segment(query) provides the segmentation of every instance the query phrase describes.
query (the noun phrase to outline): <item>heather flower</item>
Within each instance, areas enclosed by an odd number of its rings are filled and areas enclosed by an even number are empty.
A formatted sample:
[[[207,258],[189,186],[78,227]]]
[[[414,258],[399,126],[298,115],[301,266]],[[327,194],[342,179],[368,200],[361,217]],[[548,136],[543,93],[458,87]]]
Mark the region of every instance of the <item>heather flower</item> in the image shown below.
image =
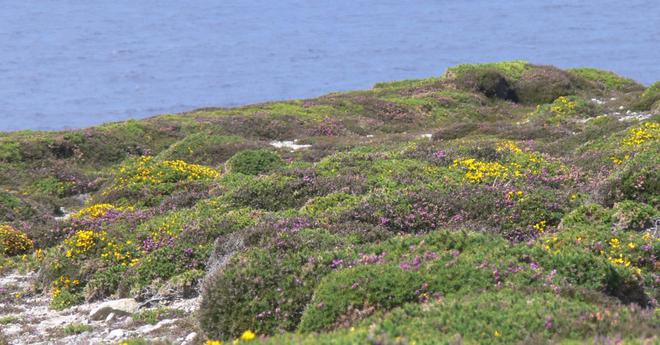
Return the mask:
[[[434,152],[433,156],[438,159],[442,159],[446,157],[447,157],[447,153],[443,150],[439,150],[435,152]]]
[[[341,259],[334,259],[331,264],[330,267],[334,269],[341,267],[343,264],[343,260]]]

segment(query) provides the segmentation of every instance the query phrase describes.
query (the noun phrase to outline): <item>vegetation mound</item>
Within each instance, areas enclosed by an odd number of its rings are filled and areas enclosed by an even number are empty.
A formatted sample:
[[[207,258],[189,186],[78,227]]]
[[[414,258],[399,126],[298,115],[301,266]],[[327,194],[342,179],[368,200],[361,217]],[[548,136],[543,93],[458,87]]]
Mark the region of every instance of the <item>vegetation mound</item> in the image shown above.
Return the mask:
[[[210,345],[226,341],[284,344],[520,344],[601,342],[638,344],[658,342],[658,254],[660,124],[657,83],[648,88],[610,72],[587,68],[565,70],[518,61],[452,67],[441,77],[376,84],[371,90],[332,94],[313,99],[260,104],[228,109],[214,108],[71,131],[0,133],[0,274],[14,269],[39,270],[37,288],[51,298],[52,309],[65,309],[84,302],[113,297],[131,297],[141,302],[201,295],[201,305],[194,322]]]

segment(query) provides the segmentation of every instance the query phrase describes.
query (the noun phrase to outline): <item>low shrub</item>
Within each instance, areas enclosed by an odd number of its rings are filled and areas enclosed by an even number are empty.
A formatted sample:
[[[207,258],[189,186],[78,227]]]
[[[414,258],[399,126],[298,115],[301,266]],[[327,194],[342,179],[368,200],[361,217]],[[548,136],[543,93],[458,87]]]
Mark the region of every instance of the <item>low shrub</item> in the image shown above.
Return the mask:
[[[640,231],[645,230],[651,227],[656,219],[660,218],[660,213],[650,205],[627,200],[614,204],[613,210],[614,212],[612,216],[614,224],[617,229],[625,230]]]
[[[318,254],[312,255],[304,251],[296,252],[284,256],[274,255],[271,251],[255,248],[231,258],[227,266],[208,279],[203,288],[202,299],[199,312],[200,325],[208,337],[214,339],[225,339],[239,336],[245,329],[250,329],[259,334],[271,334],[283,331],[293,331],[297,326],[303,311],[311,296],[313,290],[321,276],[330,269],[328,263],[332,259]]]
[[[515,86],[515,91],[520,102],[530,104],[538,104],[549,103],[562,96],[574,95],[580,89],[585,87],[584,80],[567,72],[551,66],[535,66],[524,71],[520,79]]]
[[[34,245],[32,240],[24,233],[16,229],[9,225],[0,225],[0,254],[7,256],[12,256],[24,254],[31,250]]]
[[[275,153],[269,150],[245,150],[236,154],[227,161],[226,165],[229,172],[250,175],[258,175],[269,172],[283,165],[281,158]]]
[[[203,133],[194,133],[175,143],[166,150],[159,154],[158,158],[162,160],[190,160],[190,163],[209,165],[216,165],[227,160],[238,152],[247,149],[254,149],[257,145],[237,136],[226,136]]]
[[[642,111],[651,110],[653,104],[660,100],[660,82],[656,82],[649,87],[642,93],[640,97],[633,105],[633,109]]]
[[[659,197],[656,191],[660,190],[660,176],[658,173],[657,152],[650,150],[638,154],[621,164],[619,168],[611,175],[607,179],[601,186],[598,195],[604,204],[608,206],[612,206],[617,202],[625,200],[631,200],[657,207],[660,203]]]
[[[633,80],[618,75],[612,72],[593,68],[574,68],[566,70],[579,77],[595,83],[603,89],[607,91],[621,91],[626,92],[635,91],[643,89],[643,86]]]
[[[66,337],[67,336],[79,334],[91,331],[93,330],[93,327],[89,325],[85,324],[76,323],[72,323],[64,327],[62,331]]]

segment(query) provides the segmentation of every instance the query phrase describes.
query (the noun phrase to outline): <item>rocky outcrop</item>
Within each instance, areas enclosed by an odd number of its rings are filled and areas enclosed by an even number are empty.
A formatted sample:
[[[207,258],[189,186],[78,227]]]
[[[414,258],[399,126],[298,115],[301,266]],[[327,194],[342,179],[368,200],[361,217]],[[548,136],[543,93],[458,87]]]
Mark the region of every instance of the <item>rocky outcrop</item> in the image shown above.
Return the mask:
[[[198,334],[191,328],[189,319],[198,308],[198,298],[170,300],[165,303],[154,303],[148,307],[140,308],[140,304],[132,298],[119,299],[81,305],[60,311],[50,310],[48,296],[35,293],[32,288],[36,273],[20,274],[15,272],[0,278],[0,286],[4,295],[19,299],[20,303],[9,302],[0,300],[0,310],[3,320],[2,333],[9,344],[16,345],[31,344],[115,344],[120,340],[141,337],[178,344],[193,344]],[[138,316],[166,307],[171,317],[146,323]]]

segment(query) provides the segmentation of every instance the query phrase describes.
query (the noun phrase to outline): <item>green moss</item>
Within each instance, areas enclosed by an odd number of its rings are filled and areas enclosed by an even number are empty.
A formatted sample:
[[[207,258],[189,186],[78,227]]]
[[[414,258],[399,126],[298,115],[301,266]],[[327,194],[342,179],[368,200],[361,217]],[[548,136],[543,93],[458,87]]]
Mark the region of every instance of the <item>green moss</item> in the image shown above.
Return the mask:
[[[633,109],[644,111],[645,110],[651,110],[654,103],[660,100],[660,82],[656,82],[649,87],[642,93],[640,97],[633,105]]]
[[[466,344],[480,344],[486,341],[492,344],[531,343],[547,343],[555,339],[574,340],[579,343],[590,340],[595,336],[613,336],[622,331],[630,332],[641,339],[653,338],[653,319],[638,311],[631,311],[623,306],[602,299],[603,305],[587,303],[581,296],[559,295],[545,291],[534,292],[511,289],[503,289],[487,293],[476,293],[458,298],[449,298],[424,304],[409,304],[384,315],[378,314],[356,327],[319,335],[280,335],[264,343],[272,344],[347,344],[375,342],[389,344],[454,344],[458,342]],[[605,315],[605,310],[609,311],[605,317],[593,318],[584,315]]]
[[[199,313],[201,326],[209,337],[215,339],[229,339],[238,336],[248,328],[259,334],[269,334],[279,329],[293,331],[297,325],[302,311],[309,299],[318,277],[328,270],[327,259],[323,260],[317,255],[315,261],[309,261],[306,252],[292,253],[283,257],[276,255],[269,251],[255,248],[233,258],[223,270],[216,273],[205,287]]]
[[[4,141],[0,143],[0,161],[8,163],[17,162],[21,160],[22,156],[20,150],[20,145],[18,142],[10,141]]]
[[[613,90],[618,91],[632,91],[642,89],[641,85],[633,80],[620,76],[612,72],[593,68],[574,68],[566,70],[582,78],[601,85],[604,89],[609,91]]]
[[[301,209],[301,213],[309,216],[313,218],[317,218],[325,214],[336,214],[349,209],[357,205],[361,197],[339,192],[337,193],[333,193],[320,197],[312,199],[305,204]]]
[[[75,186],[73,182],[69,181],[62,181],[55,177],[49,177],[42,179],[35,182],[32,187],[34,191],[42,193],[53,196],[63,197],[71,193],[73,187]]]
[[[203,133],[196,133],[188,136],[172,145],[167,149],[160,153],[157,158],[164,160],[187,160],[192,163],[210,165],[214,165],[225,161],[239,151],[252,146],[243,138],[236,136],[229,136],[215,135]]]
[[[181,310],[173,309],[165,307],[150,309],[141,311],[133,314],[131,317],[135,323],[140,324],[147,324],[154,325],[163,320],[181,317],[183,313]]]
[[[586,80],[562,70],[551,66],[535,66],[527,70],[522,74],[520,79],[515,85],[515,93],[520,102],[530,104],[538,104],[549,103],[562,96],[575,95],[579,91],[589,87]]]
[[[92,331],[93,327],[89,325],[76,323],[73,323],[66,326],[62,329],[62,332],[67,336],[79,334]]]
[[[425,79],[421,79],[407,80],[387,82],[382,82],[375,84],[373,88],[377,90],[396,90],[405,89],[420,88],[432,86],[437,84],[441,80],[438,78],[427,78]]]
[[[501,73],[506,77],[514,81],[519,80],[524,72],[530,67],[528,61],[518,60],[513,61],[506,61],[493,63],[473,64],[464,64],[448,68],[444,75],[446,77],[456,77],[476,71],[481,71],[494,70]]]
[[[3,316],[5,317],[0,317],[0,325],[6,325],[18,322],[20,320],[18,317],[14,316]]]
[[[231,158],[227,163],[228,172],[250,175],[259,175],[273,170],[283,165],[281,158],[275,153],[269,150],[246,150],[238,153]]]
[[[50,303],[50,308],[54,310],[63,310],[79,304],[83,302],[83,298],[80,294],[71,292],[67,290],[62,290],[57,296],[53,297]]]

